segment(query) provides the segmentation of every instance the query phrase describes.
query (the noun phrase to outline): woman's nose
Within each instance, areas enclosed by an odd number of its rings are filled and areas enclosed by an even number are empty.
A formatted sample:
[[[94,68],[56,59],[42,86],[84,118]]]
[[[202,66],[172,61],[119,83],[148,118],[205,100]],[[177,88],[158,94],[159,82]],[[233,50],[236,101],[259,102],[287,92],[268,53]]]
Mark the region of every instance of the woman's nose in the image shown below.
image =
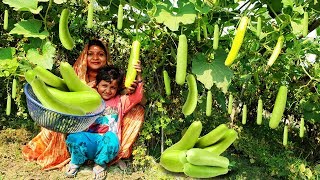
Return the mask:
[[[93,58],[95,59],[99,59],[99,56],[96,54],[94,54]]]

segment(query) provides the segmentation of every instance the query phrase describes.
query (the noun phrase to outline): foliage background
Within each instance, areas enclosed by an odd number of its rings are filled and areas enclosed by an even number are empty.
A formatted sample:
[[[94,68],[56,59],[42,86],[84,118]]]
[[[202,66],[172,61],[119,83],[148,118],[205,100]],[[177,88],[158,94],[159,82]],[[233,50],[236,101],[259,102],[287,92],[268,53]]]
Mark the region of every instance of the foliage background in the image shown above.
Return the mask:
[[[117,65],[125,69],[129,58],[131,42],[135,37],[141,40],[141,57],[146,94],[148,101],[144,126],[135,145],[132,159],[133,163],[133,170],[145,170],[153,159],[158,161],[161,151],[179,140],[186,129],[194,120],[200,120],[203,124],[203,135],[222,123],[226,123],[238,131],[240,137],[225,154],[234,164],[227,176],[231,178],[259,178],[263,173],[273,178],[318,178],[320,173],[320,134],[319,130],[320,112],[319,97],[320,79],[319,58],[320,52],[319,35],[312,38],[302,37],[302,20],[304,11],[309,13],[309,32],[314,31],[320,35],[320,15],[319,17],[320,3],[314,0],[250,1],[179,0],[175,7],[169,0],[160,1],[150,0],[137,1],[97,0],[94,4],[94,26],[90,29],[86,28],[87,8],[88,0],[23,0],[3,0],[0,4],[0,35],[0,80],[1,113],[0,128],[4,130],[10,128],[25,128],[36,134],[40,128],[28,116],[23,88],[25,82],[23,73],[35,64],[43,65],[59,76],[59,61],[66,61],[73,64],[87,41],[94,38],[101,38],[108,42],[112,60]],[[192,115],[185,117],[180,110],[189,92],[186,83],[181,87],[174,82],[178,37],[181,33],[186,34],[188,41],[188,72],[196,75],[199,94],[197,107]],[[244,15],[250,16],[250,23],[236,61],[229,67],[224,66],[224,61],[230,49],[239,18]],[[267,126],[280,85],[286,85],[288,89],[288,99],[283,120],[277,129],[272,130]],[[76,45],[72,51],[64,49],[59,40],[59,17],[63,8],[69,8],[72,12],[69,18],[69,29]],[[13,100],[11,116],[5,116],[7,94],[11,94],[11,85],[13,77],[19,80],[18,96]],[[280,55],[272,67],[266,65],[280,34],[284,35],[285,43]],[[213,113],[209,118],[205,114],[206,94],[209,88],[213,93]],[[165,96],[162,70],[167,70],[171,79],[172,95]],[[118,4],[124,4],[124,27],[120,30],[116,29]],[[220,38],[218,50],[212,50],[214,23],[220,26]],[[263,124],[259,126],[256,122],[256,110],[259,97],[263,100]],[[282,144],[282,132],[285,124],[289,125],[289,144],[285,148]],[[241,124],[241,109],[245,103],[248,107],[248,118],[246,126]],[[302,117],[306,122],[306,134],[304,138],[299,138],[299,124]],[[7,30],[2,29],[4,9],[9,10],[9,26]],[[227,113],[227,99],[230,94],[234,96],[233,111],[231,115]],[[256,35],[257,17],[262,17],[262,32],[260,36]],[[311,63],[308,53],[317,56]]]

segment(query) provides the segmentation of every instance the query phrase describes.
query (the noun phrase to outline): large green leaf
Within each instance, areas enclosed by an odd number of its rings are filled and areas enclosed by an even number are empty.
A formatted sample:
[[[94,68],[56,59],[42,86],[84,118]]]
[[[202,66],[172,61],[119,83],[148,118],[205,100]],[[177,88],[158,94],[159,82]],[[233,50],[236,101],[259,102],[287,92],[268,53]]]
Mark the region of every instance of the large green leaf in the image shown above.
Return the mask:
[[[47,69],[51,70],[53,65],[53,58],[55,55],[56,50],[54,46],[50,43],[52,42],[47,41],[42,47],[40,52],[36,49],[29,49],[26,56],[29,62],[39,65]]]
[[[200,53],[195,56],[192,60],[192,72],[197,75],[197,80],[204,84],[204,85],[207,89],[211,89],[214,83],[218,88],[219,88],[225,93],[227,92],[229,85],[233,76],[233,72],[227,67],[224,65],[224,61],[227,55],[224,51],[217,51],[215,58],[212,62],[208,62],[207,58],[204,54]]]
[[[45,39],[49,34],[48,31],[45,31],[39,32],[42,26],[42,21],[37,20],[33,19],[28,19],[30,20],[23,20],[18,23],[14,24],[15,28],[14,28],[8,33],[13,34],[17,34],[22,35],[25,37],[37,37],[41,39]]]
[[[157,7],[157,10],[154,16],[156,20],[158,23],[162,23],[166,26],[172,31],[176,31],[179,29],[179,25],[180,23],[185,24],[190,24],[194,23],[196,16],[196,12],[195,8],[193,4],[189,2],[182,2],[184,1],[179,2],[179,6],[178,8],[174,8],[170,2],[166,1],[164,2],[166,3],[159,2],[156,7]]]
[[[15,53],[16,53],[15,48],[11,47],[7,48],[0,48],[0,60],[11,59],[12,59]]]
[[[310,101],[305,101],[300,104],[303,110],[304,118],[309,121],[313,123],[318,122],[320,122],[320,118],[319,120],[320,114],[320,107],[319,103],[317,103]],[[303,99],[302,101],[304,101]]]
[[[211,7],[206,3],[202,1],[204,0],[196,0],[192,3],[194,3],[195,7],[196,10],[202,14],[208,14],[209,11],[211,11]],[[191,0],[189,1],[193,2]]]
[[[18,11],[29,11],[34,14],[39,14],[43,7],[41,6],[38,7],[38,0],[3,0],[3,3],[6,4],[7,4],[15,10]]]

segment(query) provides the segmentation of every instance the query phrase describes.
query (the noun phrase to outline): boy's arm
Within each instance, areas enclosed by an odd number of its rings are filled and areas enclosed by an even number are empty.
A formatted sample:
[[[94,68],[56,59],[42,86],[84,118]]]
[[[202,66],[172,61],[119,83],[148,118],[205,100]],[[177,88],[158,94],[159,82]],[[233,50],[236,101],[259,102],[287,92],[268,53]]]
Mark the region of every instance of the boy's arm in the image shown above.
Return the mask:
[[[126,113],[133,107],[137,104],[138,104],[142,101],[144,97],[143,86],[143,82],[138,82],[138,85],[134,93],[127,95],[122,95],[121,98],[121,104],[123,111],[121,111],[125,114]]]
[[[134,66],[137,71],[137,74],[136,79],[134,83],[138,84],[135,90],[132,94],[125,95],[121,97],[122,105],[124,106],[121,108],[125,111],[122,111],[125,113],[131,109],[131,108],[137,104],[142,103],[140,102],[145,102],[144,94],[143,89],[143,84],[141,72],[141,62],[139,61],[137,62],[139,63]]]

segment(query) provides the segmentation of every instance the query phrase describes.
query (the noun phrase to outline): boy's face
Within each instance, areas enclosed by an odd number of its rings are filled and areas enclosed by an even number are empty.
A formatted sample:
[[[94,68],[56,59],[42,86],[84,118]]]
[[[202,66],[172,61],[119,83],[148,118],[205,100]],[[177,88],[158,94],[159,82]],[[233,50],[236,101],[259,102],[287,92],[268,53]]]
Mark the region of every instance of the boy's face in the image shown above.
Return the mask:
[[[118,84],[116,80],[112,80],[111,82],[108,82],[104,80],[102,80],[102,82],[101,80],[97,86],[97,90],[98,92],[104,100],[108,100],[116,96],[117,94],[118,88]]]

